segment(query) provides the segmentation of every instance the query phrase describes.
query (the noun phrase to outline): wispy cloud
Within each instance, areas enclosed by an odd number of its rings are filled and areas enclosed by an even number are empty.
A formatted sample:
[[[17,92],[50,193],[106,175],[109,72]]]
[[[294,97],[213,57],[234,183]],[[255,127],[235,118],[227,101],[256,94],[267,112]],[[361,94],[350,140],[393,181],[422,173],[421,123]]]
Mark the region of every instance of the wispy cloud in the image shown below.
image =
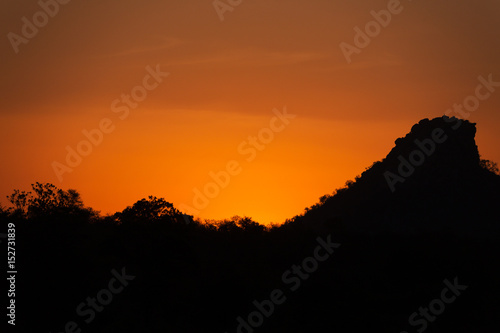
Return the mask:
[[[120,51],[113,53],[103,54],[94,57],[96,58],[105,58],[122,57],[153,52],[166,49],[170,49],[186,43],[188,43],[180,39],[162,36],[158,36],[146,45],[141,45],[130,48]]]
[[[316,52],[294,52],[272,51],[260,49],[235,49],[233,50],[225,50],[224,54],[214,54],[202,56],[200,55],[192,56],[178,61],[174,61],[169,64],[174,65],[195,65],[218,64],[223,64],[227,66],[235,65],[240,66],[245,66],[249,65],[258,66],[269,66],[292,65],[320,60],[331,57],[331,54]]]

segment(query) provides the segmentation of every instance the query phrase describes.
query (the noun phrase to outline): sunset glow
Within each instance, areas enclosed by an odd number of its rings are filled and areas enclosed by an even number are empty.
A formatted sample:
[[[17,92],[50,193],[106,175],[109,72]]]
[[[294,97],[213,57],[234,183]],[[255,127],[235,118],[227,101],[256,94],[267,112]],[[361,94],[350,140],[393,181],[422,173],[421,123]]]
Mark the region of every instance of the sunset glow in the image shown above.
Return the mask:
[[[235,215],[248,216],[261,223],[284,222],[359,174],[390,151],[396,138],[404,136],[419,119],[439,117],[475,93],[481,77],[494,83],[480,91],[485,98],[466,118],[478,126],[476,141],[482,157],[500,163],[500,52],[499,1],[457,1],[452,6],[446,1],[400,1],[401,10],[348,62],[339,45],[344,42],[355,45],[356,25],[362,30],[374,17],[370,11],[386,10],[392,1],[245,1],[220,16],[212,1],[72,1],[60,5],[56,14],[31,38],[15,46],[7,34],[23,35],[23,16],[33,23],[33,15],[42,9],[37,1],[7,1],[1,2],[2,20],[1,64],[0,151],[2,158],[0,204],[7,205],[6,197],[14,189],[29,190],[31,182],[50,182],[62,189],[77,188],[85,204],[105,214],[118,212],[149,194],[164,198],[178,208],[195,206],[196,191],[215,181],[211,174],[226,170],[229,161],[237,161],[238,170],[202,209],[196,209],[196,216],[217,220]],[[89,153],[68,166],[68,147],[77,152],[78,147]],[[276,114],[285,112],[294,116],[284,120]],[[258,139],[258,148],[250,142],[252,137]],[[56,171],[54,164],[68,168]],[[464,118],[454,110],[450,115]]]

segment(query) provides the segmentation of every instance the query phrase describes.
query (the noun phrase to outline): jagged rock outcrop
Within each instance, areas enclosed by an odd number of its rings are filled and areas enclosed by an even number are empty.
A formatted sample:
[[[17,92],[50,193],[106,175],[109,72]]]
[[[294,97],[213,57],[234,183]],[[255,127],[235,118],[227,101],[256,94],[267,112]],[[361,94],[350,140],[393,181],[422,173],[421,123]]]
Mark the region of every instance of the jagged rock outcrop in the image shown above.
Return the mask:
[[[422,165],[415,165],[416,168],[429,171],[441,168],[448,168],[449,171],[459,169],[463,171],[470,171],[479,166],[479,152],[474,140],[476,131],[476,124],[453,117],[451,118],[446,116],[430,120],[424,119],[420,121],[412,127],[410,132],[404,138],[400,138],[395,141],[396,145],[387,156],[385,160],[388,169],[396,170],[400,162],[397,157],[402,156],[408,160],[413,153],[415,156],[424,155],[424,160]]]
[[[411,130],[406,136],[395,141],[395,146],[382,161],[376,162],[352,183],[298,219],[299,223],[321,223],[332,224],[344,230],[374,234],[381,233],[396,233],[409,234],[445,232],[486,236],[500,233],[500,218],[494,209],[500,200],[500,176],[481,168],[478,148],[475,142],[476,127],[474,123],[453,117],[444,116],[430,120],[425,118],[412,126]]]

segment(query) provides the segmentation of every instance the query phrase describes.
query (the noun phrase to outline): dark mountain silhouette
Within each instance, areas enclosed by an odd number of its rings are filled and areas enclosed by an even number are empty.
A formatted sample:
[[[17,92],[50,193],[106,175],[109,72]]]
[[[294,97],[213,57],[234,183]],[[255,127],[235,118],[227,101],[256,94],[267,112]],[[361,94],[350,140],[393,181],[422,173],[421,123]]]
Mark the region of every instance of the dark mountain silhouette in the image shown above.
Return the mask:
[[[103,217],[83,204],[76,190],[62,191],[49,184],[34,183],[32,192],[15,191],[9,198],[13,207],[0,209],[1,221],[15,224],[17,269],[16,293],[17,315],[16,332],[245,332],[496,332],[500,327],[500,271],[498,261],[500,250],[499,216],[497,206],[500,201],[500,177],[495,163],[480,158],[474,139],[476,131],[475,123],[444,117],[418,122],[404,138],[397,139],[394,147],[384,160],[375,163],[343,188],[320,198],[320,202],[279,226],[263,227],[248,217],[238,217],[210,223],[188,218],[165,199],[153,197],[142,199],[117,214]]]
[[[355,182],[347,182],[347,188],[337,191],[335,196],[324,198],[322,203],[309,210],[303,217],[294,218],[294,222],[306,221],[313,224],[320,224],[326,222],[340,224],[344,228],[354,232],[364,232],[372,234],[390,233],[413,234],[444,231],[452,233],[473,234],[486,237],[490,236],[497,237],[500,231],[500,221],[495,207],[500,200],[500,178],[495,172],[496,165],[481,159],[474,139],[476,131],[475,124],[455,118],[443,117],[430,120],[424,119],[414,125],[406,136],[395,141],[396,145],[382,161],[376,162],[358,177]],[[419,155],[423,157],[420,165],[413,165],[410,160],[412,155],[417,162]],[[433,141],[433,134],[437,132],[441,133],[439,143]],[[398,173],[403,163],[402,171],[409,171],[402,176]],[[389,182],[393,182],[393,192],[391,186]]]

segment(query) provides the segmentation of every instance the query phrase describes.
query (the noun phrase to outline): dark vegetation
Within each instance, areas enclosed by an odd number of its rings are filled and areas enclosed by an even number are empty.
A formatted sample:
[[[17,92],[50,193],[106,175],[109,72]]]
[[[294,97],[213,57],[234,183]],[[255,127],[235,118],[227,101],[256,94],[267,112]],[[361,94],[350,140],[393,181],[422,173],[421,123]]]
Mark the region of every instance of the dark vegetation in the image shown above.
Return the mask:
[[[417,332],[408,322],[408,317],[440,296],[444,278],[452,281],[455,277],[469,288],[427,327],[426,332],[497,332],[500,327],[500,221],[498,207],[500,200],[500,177],[495,163],[480,159],[474,140],[475,126],[465,121],[457,130],[448,121],[439,118],[419,122],[407,136],[396,141],[396,146],[384,160],[375,163],[343,188],[320,198],[320,202],[279,226],[265,227],[247,217],[235,217],[221,221],[200,221],[185,215],[163,198],[148,197],[111,216],[104,216],[84,205],[76,190],[63,191],[50,184],[35,183],[31,192],[15,191],[8,199],[13,207],[0,209],[1,223],[16,223],[17,264],[19,268],[16,321],[19,332],[63,332],[67,321],[75,321],[84,332],[237,332],[237,316],[247,317],[255,308],[251,301],[268,299],[270,291],[280,288],[288,299],[254,332]],[[415,147],[411,145],[415,138],[425,139],[438,126],[450,137],[392,193],[389,189],[383,172],[397,170],[397,155],[407,156]],[[342,245],[305,280],[297,291],[291,292],[281,279],[284,272],[313,254],[317,236],[328,236]],[[136,278],[88,324],[75,311],[78,305],[108,286],[112,269],[119,271],[123,268]]]

